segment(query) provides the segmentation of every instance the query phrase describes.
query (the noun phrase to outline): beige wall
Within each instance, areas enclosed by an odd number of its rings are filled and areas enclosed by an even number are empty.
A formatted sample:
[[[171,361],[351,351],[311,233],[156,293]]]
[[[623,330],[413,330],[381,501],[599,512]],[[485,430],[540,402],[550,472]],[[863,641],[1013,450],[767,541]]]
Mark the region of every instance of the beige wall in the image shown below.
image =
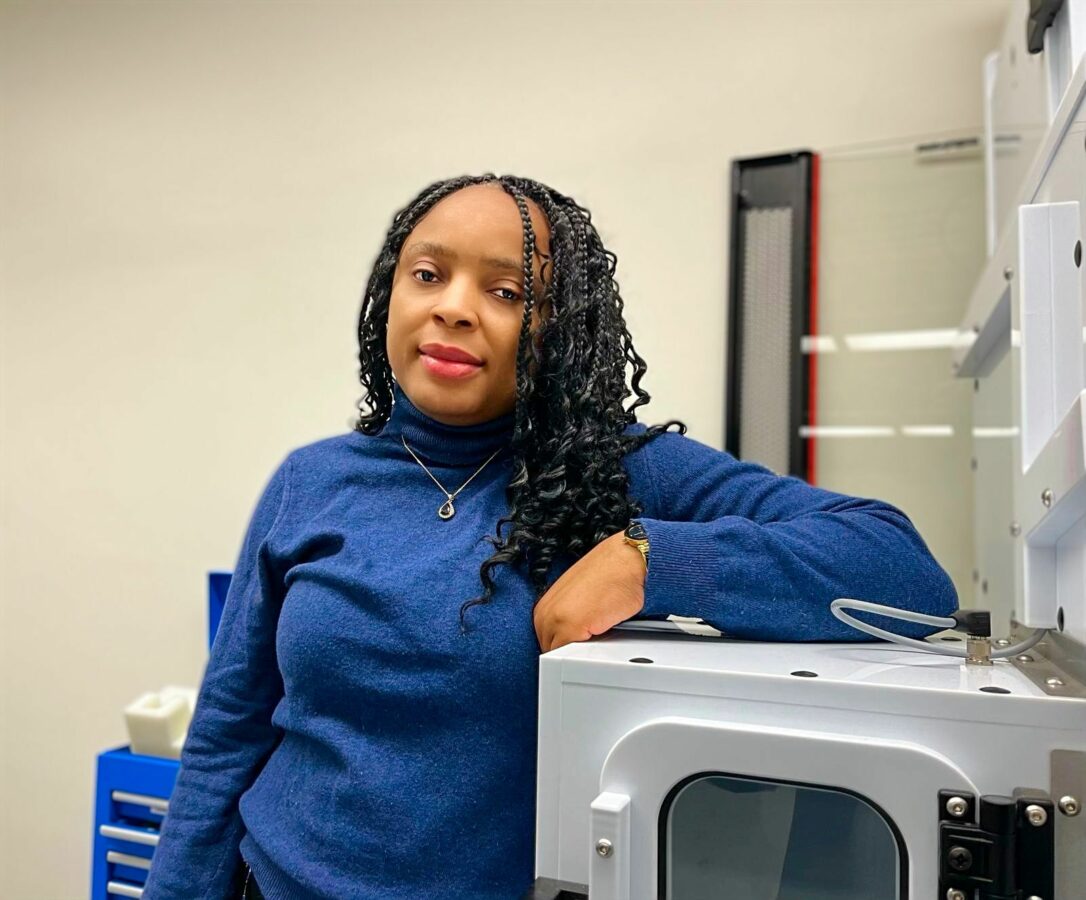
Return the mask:
[[[231,566],[258,489],[287,449],[346,428],[356,398],[354,328],[360,290],[391,214],[426,182],[462,172],[513,172],[545,180],[587,204],[618,261],[631,328],[650,369],[646,385],[655,398],[643,419],[683,418],[698,439],[721,445],[727,183],[730,158],[804,146],[816,149],[980,126],[980,59],[996,42],[1007,1],[759,2],[381,3],[3,3],[0,7],[0,288],[2,292],[2,739],[0,895],[72,899],[88,893],[94,754],[126,741],[121,708],[143,690],[198,681],[205,658],[205,571]]]

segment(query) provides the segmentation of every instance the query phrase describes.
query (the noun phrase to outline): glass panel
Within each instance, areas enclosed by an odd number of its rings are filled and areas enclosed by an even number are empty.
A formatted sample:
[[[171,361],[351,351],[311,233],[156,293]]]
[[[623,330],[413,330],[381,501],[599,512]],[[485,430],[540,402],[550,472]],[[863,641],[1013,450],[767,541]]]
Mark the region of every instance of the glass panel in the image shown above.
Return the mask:
[[[816,366],[815,411],[811,425],[802,431],[815,458],[815,483],[828,489],[892,502],[908,515],[953,580],[963,603],[968,605],[974,590],[973,498],[971,473],[973,381],[953,376],[951,351],[972,335],[958,332],[974,283],[986,259],[984,219],[984,169],[979,146],[949,142],[947,151],[934,141],[921,142],[824,153],[821,161],[818,319],[806,344]]]
[[[1019,433],[1015,416],[1012,375],[1015,355],[1004,345],[1000,361],[987,376],[976,380],[973,397],[974,492],[974,521],[976,552],[974,576],[976,605],[991,611],[993,624],[1003,625],[1021,616],[1015,610],[1015,558],[1017,550],[1010,529],[1014,516],[1011,486],[1014,478],[1014,445]]]
[[[834,790],[714,775],[697,779],[678,791],[666,816],[664,867],[667,900],[896,900],[899,896],[900,862],[895,834],[879,812],[858,797]]]

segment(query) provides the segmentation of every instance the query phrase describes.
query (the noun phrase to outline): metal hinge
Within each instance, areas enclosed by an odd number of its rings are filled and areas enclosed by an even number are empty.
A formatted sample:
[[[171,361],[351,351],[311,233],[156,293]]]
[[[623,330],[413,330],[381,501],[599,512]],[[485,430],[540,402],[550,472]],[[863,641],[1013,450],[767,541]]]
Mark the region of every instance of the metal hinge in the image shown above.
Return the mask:
[[[1054,806],[1047,794],[1039,791],[1016,791],[1016,796],[982,795],[978,803],[973,793],[943,790],[939,794],[939,846],[940,876],[938,900],[1019,900],[1023,897],[1054,900]]]

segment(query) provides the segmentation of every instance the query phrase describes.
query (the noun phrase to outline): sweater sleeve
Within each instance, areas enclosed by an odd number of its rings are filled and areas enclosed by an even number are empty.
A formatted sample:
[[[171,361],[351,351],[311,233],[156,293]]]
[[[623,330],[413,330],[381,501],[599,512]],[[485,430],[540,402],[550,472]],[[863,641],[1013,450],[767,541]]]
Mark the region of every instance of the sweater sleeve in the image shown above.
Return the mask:
[[[144,900],[223,900],[230,897],[244,829],[238,809],[239,798],[253,782],[278,741],[280,731],[271,722],[272,712],[284,692],[275,652],[276,625],[284,591],[282,566],[271,549],[271,538],[289,502],[291,461],[289,455],[269,479],[252,515],[240,551],[181,756],[181,766],[143,893]]]
[[[647,530],[650,549],[642,616],[697,616],[730,636],[763,640],[873,640],[870,636],[837,620],[828,609],[832,600],[845,596],[944,617],[958,608],[955,587],[904,512],[887,503],[828,491],[791,476],[781,476],[760,465],[744,461],[673,431],[652,440],[636,454],[653,503],[648,517],[638,517]],[[853,611],[858,618],[911,637],[923,637],[939,629]]]

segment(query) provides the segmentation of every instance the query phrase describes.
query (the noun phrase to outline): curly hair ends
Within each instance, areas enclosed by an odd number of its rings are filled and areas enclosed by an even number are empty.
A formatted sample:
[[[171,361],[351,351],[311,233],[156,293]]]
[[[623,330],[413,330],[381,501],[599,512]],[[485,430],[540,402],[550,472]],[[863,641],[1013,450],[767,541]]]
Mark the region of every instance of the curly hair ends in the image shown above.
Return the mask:
[[[630,496],[623,457],[676,425],[684,435],[687,426],[677,419],[649,427],[641,434],[625,433],[627,425],[636,422],[635,410],[652,399],[640,385],[648,366],[636,351],[623,316],[623,303],[615,276],[618,258],[604,247],[588,210],[552,188],[526,178],[488,173],[439,181],[428,186],[394,216],[385,241],[375,261],[362,302],[358,326],[360,381],[364,389],[355,430],[371,435],[381,432],[392,411],[393,381],[385,343],[393,277],[403,243],[416,224],[437,202],[465,186],[495,181],[515,200],[522,220],[524,239],[524,308],[516,369],[516,401],[512,439],[513,476],[506,490],[510,513],[498,520],[495,535],[486,537],[496,550],[479,568],[483,593],[460,607],[461,632],[465,631],[465,611],[473,605],[491,602],[495,585],[491,570],[500,565],[525,566],[538,600],[548,590],[547,573],[559,553],[576,560],[642,512]],[[539,327],[539,358],[533,368],[531,312],[539,297],[533,286],[532,255],[536,242],[526,200],[535,201],[547,218],[551,231],[551,257],[544,257],[544,301],[552,313]],[[626,410],[623,403],[632,393],[636,398]],[[627,387],[627,365],[633,372]]]

